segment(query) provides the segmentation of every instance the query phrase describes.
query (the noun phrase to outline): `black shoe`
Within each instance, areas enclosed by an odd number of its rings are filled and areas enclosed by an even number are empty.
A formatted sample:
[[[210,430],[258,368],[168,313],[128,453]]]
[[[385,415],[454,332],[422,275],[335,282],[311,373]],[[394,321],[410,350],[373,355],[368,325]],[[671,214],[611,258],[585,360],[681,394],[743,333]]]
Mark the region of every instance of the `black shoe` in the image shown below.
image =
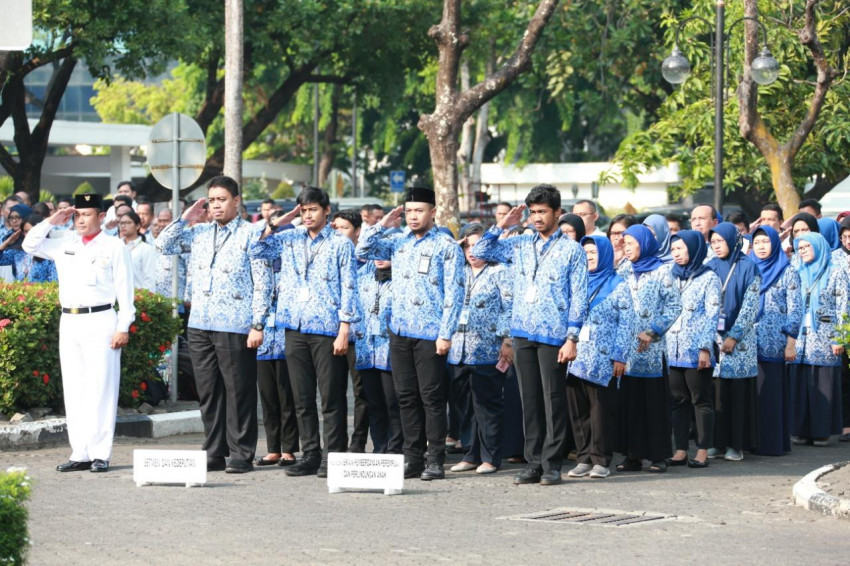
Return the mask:
[[[290,466],[296,464],[297,460],[293,459],[287,459],[281,458],[277,461],[277,465],[281,467],[285,467]]]
[[[689,459],[687,462],[687,466],[690,468],[694,468],[698,469],[707,468],[709,464],[708,460],[701,461],[694,459]]]
[[[91,464],[90,468],[90,472],[99,473],[108,471],[109,466],[108,461],[103,460],[99,459],[95,459]]]
[[[225,468],[225,473],[232,474],[236,474],[247,473],[253,471],[253,464],[248,461],[237,459],[232,459]]]
[[[355,444],[353,444],[349,447],[348,452],[351,453],[365,453],[366,449],[365,445]]]
[[[85,461],[81,462],[68,460],[68,462],[61,464],[57,466],[56,470],[60,472],[83,471],[90,469],[92,465],[92,461]]]
[[[207,472],[218,471],[224,471],[226,468],[226,462],[224,457],[207,457]]]
[[[435,462],[430,462],[420,476],[420,479],[424,481],[429,481],[439,479],[445,479],[444,466]]]
[[[514,479],[514,483],[518,485],[523,484],[533,484],[540,483],[541,479],[541,473],[539,469],[535,468],[525,468],[516,475]]]
[[[405,462],[404,469],[404,479],[410,479],[420,477],[423,472],[424,472],[425,468],[424,464],[421,462]]]
[[[560,470],[548,470],[543,473],[540,477],[540,481],[539,482],[541,486],[556,485],[562,483],[561,472]]]
[[[669,458],[665,461],[667,461],[667,465],[671,467],[688,465],[689,461],[687,456],[683,459],[679,459]]]
[[[315,475],[320,467],[322,462],[321,453],[317,451],[318,452],[310,452],[303,455],[301,461],[287,468],[284,473],[289,476],[296,477],[310,475]]]
[[[320,465],[317,471],[317,477],[322,478],[327,478],[328,474],[328,465],[327,461],[323,460]]]

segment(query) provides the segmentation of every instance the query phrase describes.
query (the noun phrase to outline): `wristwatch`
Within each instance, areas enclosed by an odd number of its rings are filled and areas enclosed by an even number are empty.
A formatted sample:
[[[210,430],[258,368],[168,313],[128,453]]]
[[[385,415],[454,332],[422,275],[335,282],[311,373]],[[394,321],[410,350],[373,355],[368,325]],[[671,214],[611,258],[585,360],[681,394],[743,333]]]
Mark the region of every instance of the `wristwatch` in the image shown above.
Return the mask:
[[[259,323],[254,323],[256,324],[252,324],[251,327],[253,330],[262,331],[263,331],[264,327],[264,325]]]
[[[579,342],[579,336],[576,334],[570,334],[567,336],[567,340],[577,343]]]

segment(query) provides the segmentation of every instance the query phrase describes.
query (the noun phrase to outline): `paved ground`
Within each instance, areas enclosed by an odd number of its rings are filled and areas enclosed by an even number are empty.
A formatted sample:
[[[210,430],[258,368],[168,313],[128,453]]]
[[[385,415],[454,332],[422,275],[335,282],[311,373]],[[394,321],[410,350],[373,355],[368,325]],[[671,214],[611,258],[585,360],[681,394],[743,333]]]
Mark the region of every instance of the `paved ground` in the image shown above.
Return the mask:
[[[286,477],[280,469],[262,469],[240,477],[212,472],[208,487],[149,486],[137,489],[132,481],[132,451],[134,447],[196,448],[201,440],[196,436],[149,441],[118,440],[109,474],[87,473],[58,474],[52,468],[67,457],[67,448],[0,453],[0,468],[18,464],[28,467],[35,482],[31,508],[32,565],[109,563],[113,564],[450,564],[633,563],[688,563],[696,561],[733,564],[847,564],[850,547],[850,523],[792,507],[791,486],[806,473],[826,463],[850,460],[850,443],[830,448],[796,447],[791,455],[779,458],[749,456],[741,463],[716,462],[705,472],[673,467],[666,475],[615,474],[606,480],[571,480],[556,487],[514,486],[510,480],[518,466],[507,466],[496,475],[454,474],[443,482],[408,481],[404,495],[387,497],[377,493],[328,494],[323,479]],[[561,507],[576,507],[658,512],[695,518],[629,527],[606,527],[508,521],[506,517]]]

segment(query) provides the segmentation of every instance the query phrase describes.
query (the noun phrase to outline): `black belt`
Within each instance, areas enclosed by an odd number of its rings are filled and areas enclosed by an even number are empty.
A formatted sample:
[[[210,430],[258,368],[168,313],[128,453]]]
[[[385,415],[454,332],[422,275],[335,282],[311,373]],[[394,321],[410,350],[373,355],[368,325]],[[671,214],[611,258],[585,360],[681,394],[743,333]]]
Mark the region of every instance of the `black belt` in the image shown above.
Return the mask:
[[[109,304],[105,304],[100,306],[90,307],[84,307],[62,308],[62,312],[66,314],[83,314],[94,313],[103,311],[114,308]]]

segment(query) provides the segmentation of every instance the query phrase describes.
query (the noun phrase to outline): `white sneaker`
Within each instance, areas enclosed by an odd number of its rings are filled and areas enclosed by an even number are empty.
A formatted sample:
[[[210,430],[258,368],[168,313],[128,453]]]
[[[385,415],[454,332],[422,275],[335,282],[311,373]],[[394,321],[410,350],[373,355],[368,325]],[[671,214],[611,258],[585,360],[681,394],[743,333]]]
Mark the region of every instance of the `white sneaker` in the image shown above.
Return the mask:
[[[713,459],[722,458],[724,453],[720,450],[716,448],[709,448],[707,451],[707,456],[709,459]]]
[[[595,479],[602,479],[606,478],[610,475],[610,471],[608,467],[606,467],[599,465],[595,465],[591,471],[588,477]]]
[[[461,462],[449,468],[453,472],[465,472],[475,470],[477,468],[476,464],[471,463],[467,462]]]
[[[741,461],[744,457],[742,451],[736,450],[731,448],[727,448],[724,459],[728,461]]]
[[[581,463],[572,469],[567,473],[568,477],[578,478],[586,476],[590,473],[593,468],[592,464]]]

